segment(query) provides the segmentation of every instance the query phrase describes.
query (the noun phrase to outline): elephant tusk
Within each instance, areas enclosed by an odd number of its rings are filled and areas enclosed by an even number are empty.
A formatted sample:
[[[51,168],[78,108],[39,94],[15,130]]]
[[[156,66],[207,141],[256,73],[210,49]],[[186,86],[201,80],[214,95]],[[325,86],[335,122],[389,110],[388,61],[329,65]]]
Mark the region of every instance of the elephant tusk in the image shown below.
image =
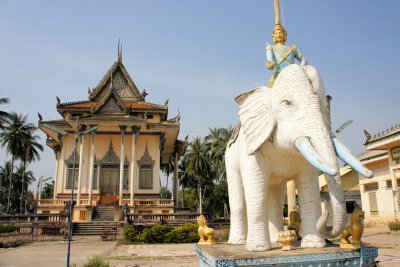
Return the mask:
[[[335,137],[332,138],[334,148],[337,156],[356,171],[364,176],[368,178],[372,178],[373,177],[373,173],[369,169],[365,168],[361,162],[354,156],[353,156],[348,148]]]
[[[303,136],[298,138],[294,141],[294,144],[297,149],[304,157],[310,164],[319,170],[329,175],[333,176],[337,175],[337,171],[336,169],[331,167],[323,161],[314,148],[311,143],[308,137]]]

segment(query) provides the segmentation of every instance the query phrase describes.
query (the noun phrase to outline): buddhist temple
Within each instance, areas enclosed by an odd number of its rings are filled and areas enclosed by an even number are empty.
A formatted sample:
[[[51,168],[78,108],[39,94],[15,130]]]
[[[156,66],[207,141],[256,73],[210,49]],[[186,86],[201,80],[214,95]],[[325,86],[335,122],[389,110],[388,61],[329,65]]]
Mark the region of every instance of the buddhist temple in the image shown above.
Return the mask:
[[[140,92],[122,62],[122,52],[119,46],[117,59],[96,87],[88,90],[88,99],[80,101],[62,103],[58,97],[56,108],[62,118],[57,120],[39,120],[38,126],[47,136],[46,144],[53,149],[56,157],[54,180],[54,200],[39,200],[38,213],[63,213],[73,192],[74,204],[73,221],[90,221],[95,218],[102,220],[117,220],[123,205],[127,204],[131,213],[174,213],[174,199],[160,199],[160,165],[175,161],[173,198],[177,200],[177,163],[188,142],[178,140],[180,125],[180,114],[172,118],[168,118],[168,100],[163,105],[146,102],[147,90]],[[107,207],[115,217],[100,218]]]

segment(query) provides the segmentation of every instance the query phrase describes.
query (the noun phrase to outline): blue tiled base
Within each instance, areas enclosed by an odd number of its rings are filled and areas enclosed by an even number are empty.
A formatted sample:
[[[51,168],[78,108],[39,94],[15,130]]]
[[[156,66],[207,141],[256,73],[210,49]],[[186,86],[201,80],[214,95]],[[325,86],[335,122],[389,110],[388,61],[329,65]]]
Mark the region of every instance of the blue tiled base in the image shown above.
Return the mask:
[[[248,266],[270,266],[309,267],[357,266],[371,266],[375,261],[378,254],[378,249],[374,247],[363,247],[359,250],[341,249],[337,246],[322,248],[312,248],[308,249],[304,248],[299,248],[289,251],[281,251],[279,247],[274,247],[272,250],[264,252],[246,252],[244,246],[239,246],[224,244],[220,244],[208,246],[195,244],[194,249],[195,253],[200,257],[200,267],[225,267]]]

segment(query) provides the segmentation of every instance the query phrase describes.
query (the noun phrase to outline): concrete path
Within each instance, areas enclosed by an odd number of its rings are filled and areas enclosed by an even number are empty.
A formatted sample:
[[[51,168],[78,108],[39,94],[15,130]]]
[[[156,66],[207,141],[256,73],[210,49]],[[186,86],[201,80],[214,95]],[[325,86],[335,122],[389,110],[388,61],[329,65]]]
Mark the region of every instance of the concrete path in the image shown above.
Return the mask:
[[[110,261],[111,266],[120,267],[160,266],[165,267],[199,267],[199,261],[193,252],[193,244],[168,244],[146,245],[118,245],[117,242],[106,241],[101,241],[99,237],[75,237],[71,245],[71,263],[76,263],[81,267],[83,263],[89,256],[98,255],[103,255]],[[38,242],[17,248],[7,249],[0,249],[0,266],[4,267],[25,266],[36,266],[47,267],[66,266],[67,242],[54,242]],[[362,239],[365,244],[375,246],[379,248],[379,256],[380,266],[400,266],[400,235],[391,235],[386,228],[366,228]]]
[[[365,228],[362,240],[366,245],[374,246],[379,248],[379,255],[377,259],[380,262],[380,266],[385,266],[396,267],[400,266],[400,235],[396,235],[390,234],[389,228]]]

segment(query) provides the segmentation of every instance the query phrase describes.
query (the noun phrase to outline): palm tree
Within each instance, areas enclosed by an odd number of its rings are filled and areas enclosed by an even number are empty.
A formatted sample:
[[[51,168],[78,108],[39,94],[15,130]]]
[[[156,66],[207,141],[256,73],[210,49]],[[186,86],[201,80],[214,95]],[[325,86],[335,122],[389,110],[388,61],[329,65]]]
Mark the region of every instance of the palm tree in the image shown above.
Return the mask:
[[[189,145],[187,155],[188,164],[186,170],[188,174],[194,177],[197,181],[197,187],[199,198],[199,213],[203,213],[203,197],[205,193],[205,189],[204,185],[209,182],[211,170],[210,161],[209,155],[207,147],[207,142],[203,140],[199,137],[196,137]],[[202,191],[204,186],[204,193]]]
[[[9,179],[11,171],[11,162],[9,161],[7,162],[5,162],[3,166],[0,166],[0,213],[4,212],[4,211],[6,208],[7,202],[7,198],[9,183]]]
[[[9,119],[10,114],[4,111],[1,111],[0,109],[0,130],[7,119],[8,117]],[[7,98],[0,98],[0,104],[5,104],[9,102],[9,99]]]
[[[166,182],[165,188],[168,189],[169,175],[173,172],[174,168],[174,164],[172,156],[170,160],[167,164],[164,164],[161,166],[162,172],[166,174],[167,177]],[[167,197],[162,195],[162,196],[160,197],[165,198]]]
[[[26,171],[26,167],[24,163],[22,162],[14,174],[15,179],[14,180],[13,188],[15,188],[18,190],[12,190],[16,192],[17,192],[17,196],[15,198],[16,203],[14,204],[15,208],[16,208],[18,204],[17,203],[19,197],[20,199],[20,205],[19,212],[23,214],[23,209],[25,205],[21,205],[21,203],[26,203],[27,198],[25,194],[24,195],[24,191],[27,191],[28,185],[32,183],[32,182],[36,180],[32,171]],[[21,188],[19,192],[18,188]]]
[[[19,115],[14,112],[10,114],[10,118],[7,119],[3,128],[3,132],[0,133],[0,138],[1,146],[6,148],[6,153],[8,154],[10,153],[12,157],[11,160],[11,170],[9,178],[8,199],[7,208],[7,212],[10,211],[12,183],[12,175],[14,167],[14,160],[21,157],[23,149],[23,142],[26,138],[26,134],[31,131],[31,129],[35,127],[32,123],[27,123],[27,116],[23,115]]]
[[[41,196],[41,199],[49,199],[53,198],[54,190],[54,181],[51,181],[51,183],[46,183],[41,193],[40,192]]]
[[[210,129],[210,134],[206,138],[209,148],[210,157],[212,161],[212,169],[216,176],[216,180],[222,179],[225,174],[225,165],[224,156],[227,144],[229,140],[232,133],[232,127],[227,128],[218,128]]]
[[[31,127],[24,137],[22,146],[23,148],[22,154],[21,154],[20,158],[22,162],[22,180],[21,191],[20,208],[20,212],[23,213],[24,202],[25,184],[25,175],[27,164],[28,164],[33,161],[33,163],[36,159],[40,160],[40,155],[38,150],[43,151],[43,146],[36,141],[41,138],[37,135],[34,135],[34,131],[35,132],[37,128],[35,127]]]
[[[181,186],[182,190],[182,207],[185,207],[185,189],[190,188],[188,187],[193,186],[194,178],[190,175],[188,173],[186,170],[187,170],[188,160],[187,152],[181,159],[181,160],[178,166],[178,170],[179,184]]]

